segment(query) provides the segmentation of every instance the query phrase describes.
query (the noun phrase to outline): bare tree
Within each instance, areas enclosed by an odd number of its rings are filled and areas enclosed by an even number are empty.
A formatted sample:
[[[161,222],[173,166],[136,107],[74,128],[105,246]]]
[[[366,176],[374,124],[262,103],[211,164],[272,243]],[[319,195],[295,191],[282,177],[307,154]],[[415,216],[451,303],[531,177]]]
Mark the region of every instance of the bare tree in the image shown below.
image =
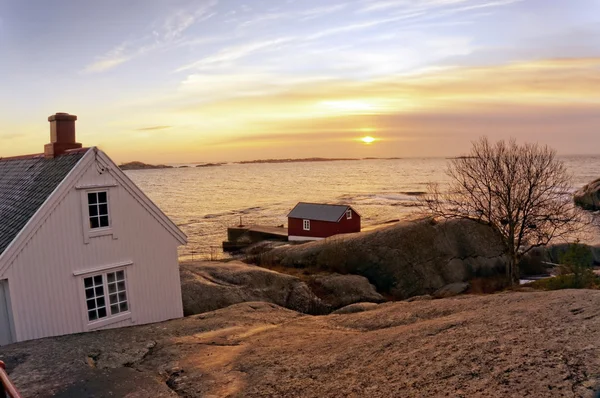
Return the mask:
[[[502,141],[492,144],[485,137],[474,143],[469,155],[451,160],[448,165],[447,174],[450,179],[449,186],[442,192],[437,184],[432,185],[424,201],[425,208],[436,217],[453,218],[468,218],[489,224],[499,232],[508,249],[509,263],[506,271],[511,283],[519,280],[518,263],[522,255],[536,247],[547,245],[553,239],[573,237],[586,225],[584,215],[574,204],[569,192],[571,177],[562,162],[556,158],[556,152],[548,147],[535,144],[518,145],[514,139],[508,142]]]

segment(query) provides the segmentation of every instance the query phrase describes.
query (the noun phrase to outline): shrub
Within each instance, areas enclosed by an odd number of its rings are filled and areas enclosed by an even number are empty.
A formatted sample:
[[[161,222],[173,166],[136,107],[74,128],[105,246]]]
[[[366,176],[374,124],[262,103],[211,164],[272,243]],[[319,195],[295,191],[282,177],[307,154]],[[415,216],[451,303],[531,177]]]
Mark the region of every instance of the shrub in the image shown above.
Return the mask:
[[[546,290],[573,289],[579,289],[583,288],[590,289],[597,289],[600,285],[600,278],[595,274],[590,266],[592,262],[591,253],[587,247],[578,243],[570,244],[568,249],[560,256],[560,265],[558,269],[559,274],[556,277],[537,281],[531,284],[532,287],[539,288]]]

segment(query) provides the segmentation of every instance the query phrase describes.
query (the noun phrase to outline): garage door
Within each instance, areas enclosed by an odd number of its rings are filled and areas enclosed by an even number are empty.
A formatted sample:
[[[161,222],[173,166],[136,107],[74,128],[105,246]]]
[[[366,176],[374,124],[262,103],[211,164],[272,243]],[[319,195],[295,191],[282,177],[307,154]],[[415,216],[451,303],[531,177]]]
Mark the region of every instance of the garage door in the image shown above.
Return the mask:
[[[5,280],[0,280],[0,346],[12,343],[13,339],[11,331],[11,327],[10,304],[9,306],[10,300],[8,286],[8,282]]]

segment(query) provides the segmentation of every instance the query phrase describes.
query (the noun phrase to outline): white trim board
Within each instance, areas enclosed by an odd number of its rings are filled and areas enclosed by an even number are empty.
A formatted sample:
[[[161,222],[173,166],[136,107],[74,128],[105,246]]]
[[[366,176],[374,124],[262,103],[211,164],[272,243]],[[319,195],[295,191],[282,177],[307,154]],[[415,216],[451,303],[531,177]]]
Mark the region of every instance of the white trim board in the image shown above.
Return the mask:
[[[165,215],[159,207],[146,195],[141,190],[105,153],[95,148],[91,148],[97,152],[97,159],[106,165],[107,170],[116,180],[120,182],[122,187],[127,191],[152,214],[154,218],[170,232],[181,245],[187,244],[187,237],[171,219]]]
[[[105,265],[89,269],[83,270],[78,270],[73,272],[74,277],[75,276],[79,276],[89,274],[102,272],[113,269],[125,267],[133,265],[133,261],[126,261],[118,263]]]
[[[288,236],[288,241],[311,241],[324,240],[325,238],[312,237],[298,236]]]

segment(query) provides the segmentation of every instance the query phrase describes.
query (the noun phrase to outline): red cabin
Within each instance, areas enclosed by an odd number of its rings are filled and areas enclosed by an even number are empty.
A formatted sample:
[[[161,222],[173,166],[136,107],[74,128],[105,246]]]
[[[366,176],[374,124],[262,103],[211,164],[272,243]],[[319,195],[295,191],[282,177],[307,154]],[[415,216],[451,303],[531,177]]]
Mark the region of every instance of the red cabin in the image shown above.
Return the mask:
[[[320,240],[334,235],[341,234],[352,233],[361,231],[361,217],[351,206],[345,205],[317,204],[300,202],[294,208],[288,215],[288,239],[291,241],[299,241]]]

